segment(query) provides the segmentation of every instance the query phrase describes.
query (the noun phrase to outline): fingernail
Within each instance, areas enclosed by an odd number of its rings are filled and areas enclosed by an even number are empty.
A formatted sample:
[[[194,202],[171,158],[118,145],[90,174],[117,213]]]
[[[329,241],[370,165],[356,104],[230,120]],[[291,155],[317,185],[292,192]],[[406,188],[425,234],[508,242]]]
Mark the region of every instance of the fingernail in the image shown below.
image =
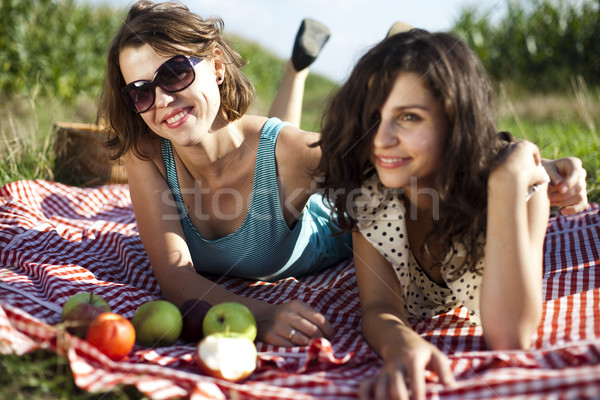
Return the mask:
[[[559,192],[562,194],[564,194],[567,190],[567,189],[566,185],[561,185],[559,188]]]

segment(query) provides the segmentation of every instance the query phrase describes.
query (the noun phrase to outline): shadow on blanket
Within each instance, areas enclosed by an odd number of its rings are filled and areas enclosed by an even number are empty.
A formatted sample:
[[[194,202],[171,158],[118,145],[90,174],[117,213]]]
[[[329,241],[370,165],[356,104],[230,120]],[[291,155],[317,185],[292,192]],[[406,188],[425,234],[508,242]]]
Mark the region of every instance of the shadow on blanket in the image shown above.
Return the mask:
[[[260,366],[248,380],[235,384],[201,375],[193,363],[194,345],[178,341],[174,346],[152,349],[137,347],[125,361],[113,362],[84,341],[61,332],[52,325],[59,322],[61,308],[68,297],[80,291],[93,291],[107,299],[115,312],[131,318],[139,305],[160,297],[160,290],[153,276],[138,235],[127,186],[119,185],[85,189],[40,180],[14,182],[0,189],[0,353],[21,354],[42,347],[67,355],[77,385],[90,392],[107,391],[117,385],[133,385],[153,399],[185,397],[194,399],[211,398],[319,398],[336,399],[355,398],[361,379],[376,373],[380,365],[379,360],[360,335],[360,308],[351,259],[317,275],[297,279],[286,279],[274,283],[254,282],[233,278],[220,278],[218,283],[239,294],[274,303],[299,298],[321,311],[332,321],[336,334],[334,341],[315,340],[307,347],[284,348],[258,343]],[[552,217],[546,236],[544,262],[544,315],[530,351],[494,352],[485,350],[480,328],[468,325],[466,310],[461,308],[428,320],[412,321],[417,331],[449,355],[459,384],[450,390],[432,382],[428,384],[428,393],[437,398],[451,399],[526,396],[530,398],[598,398],[600,394],[600,219],[598,204],[574,217]]]

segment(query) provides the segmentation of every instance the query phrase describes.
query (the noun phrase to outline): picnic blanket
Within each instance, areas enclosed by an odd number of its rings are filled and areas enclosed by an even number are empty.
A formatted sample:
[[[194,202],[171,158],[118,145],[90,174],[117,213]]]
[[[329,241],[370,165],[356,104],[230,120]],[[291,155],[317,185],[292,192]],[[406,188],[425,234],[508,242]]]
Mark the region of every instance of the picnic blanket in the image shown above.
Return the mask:
[[[69,296],[80,291],[92,291],[107,299],[113,311],[131,319],[137,307],[146,302],[160,298],[160,289],[153,275],[138,234],[127,185],[116,185],[93,188],[76,188],[53,182],[38,180],[13,182],[0,189],[0,353],[23,354],[42,347],[67,356],[77,386],[91,392],[109,391],[117,385],[134,385],[149,398],[234,399],[356,399],[360,380],[376,373],[382,363],[361,336],[359,302],[352,261],[348,260],[319,274],[299,279],[290,278],[272,283],[250,281],[234,278],[215,278],[218,283],[238,294],[274,303],[300,299],[324,313],[333,324],[336,334],[332,340],[318,339],[303,347],[284,348],[257,342],[259,361],[257,370],[245,381],[232,383],[202,375],[194,363],[195,344],[179,341],[172,346],[157,348],[136,347],[125,360],[113,362],[88,343],[57,328],[62,306]],[[546,237],[544,255],[544,303],[543,320],[535,336],[533,347],[527,351],[488,351],[484,345],[481,328],[470,326],[463,307],[430,319],[412,321],[417,332],[445,352],[450,358],[459,385],[450,389],[432,381],[427,384],[428,396],[435,399],[518,398],[600,398],[600,206],[594,203],[588,210],[571,217],[556,216],[551,218]]]

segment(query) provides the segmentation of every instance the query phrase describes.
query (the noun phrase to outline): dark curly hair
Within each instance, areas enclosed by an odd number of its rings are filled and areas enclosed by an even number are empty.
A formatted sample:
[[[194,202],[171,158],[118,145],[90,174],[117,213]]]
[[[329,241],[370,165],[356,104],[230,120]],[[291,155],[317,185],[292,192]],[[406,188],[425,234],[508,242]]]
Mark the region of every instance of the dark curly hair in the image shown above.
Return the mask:
[[[98,123],[107,127],[111,134],[107,147],[114,150],[113,158],[117,159],[131,150],[139,157],[144,158],[149,157],[141,151],[141,139],[157,139],[139,115],[134,113],[127,108],[121,95],[125,82],[120,71],[119,54],[126,47],[137,47],[147,44],[162,56],[180,55],[201,57],[205,56],[210,57],[215,47],[221,50],[225,67],[225,79],[219,87],[221,100],[221,111],[230,122],[243,116],[252,103],[254,96],[254,87],[240,69],[246,64],[237,51],[232,48],[222,35],[223,21],[217,18],[204,19],[192,12],[183,4],[174,2],[156,3],[149,1],[138,1],[132,6],[108,49],[106,74],[103,89],[99,100]]]
[[[387,38],[371,49],[360,59],[347,81],[331,100],[322,122],[322,137],[319,143],[323,154],[317,173],[323,176],[322,184],[327,199],[338,216],[340,227],[347,231],[356,229],[356,220],[352,217],[354,194],[375,171],[369,159],[373,138],[380,121],[380,110],[400,74],[406,71],[422,75],[424,84],[441,104],[447,121],[448,132],[444,146],[443,166],[436,178],[435,186],[440,202],[439,218],[425,241],[425,250],[439,266],[444,260],[447,254],[432,254],[430,249],[434,243],[441,243],[445,249],[454,249],[456,243],[463,243],[467,252],[465,263],[455,271],[454,278],[458,277],[467,269],[477,272],[476,265],[483,255],[481,240],[486,230],[487,184],[489,173],[493,167],[495,158],[505,143],[497,133],[493,120],[491,104],[492,91],[488,76],[478,59],[466,44],[448,33],[430,33],[419,28]]]

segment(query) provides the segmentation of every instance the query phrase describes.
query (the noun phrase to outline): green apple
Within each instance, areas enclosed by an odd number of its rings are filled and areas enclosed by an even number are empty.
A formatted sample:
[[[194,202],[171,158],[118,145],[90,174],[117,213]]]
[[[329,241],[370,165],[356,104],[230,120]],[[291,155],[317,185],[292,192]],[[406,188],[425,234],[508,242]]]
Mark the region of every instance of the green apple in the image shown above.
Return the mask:
[[[95,319],[98,315],[104,312],[110,312],[111,308],[104,298],[91,292],[79,292],[68,299],[64,305],[61,314],[61,320],[64,322],[69,322],[68,331],[76,336],[84,338],[91,321]]]
[[[177,306],[165,300],[156,300],[142,304],[136,311],[132,320],[136,333],[136,342],[141,345],[147,347],[154,347],[169,346],[175,343],[181,334],[182,328],[182,316]]]
[[[206,336],[216,333],[233,334],[238,334],[252,341],[255,340],[257,333],[257,326],[256,321],[251,311],[243,304],[236,302],[225,302],[213,306],[208,311],[204,318],[203,325],[203,333]]]
[[[257,361],[257,350],[254,342],[241,335],[233,333],[213,333],[203,338],[199,343],[196,350],[196,362],[203,373],[217,378],[235,382],[246,378],[256,369]]]

